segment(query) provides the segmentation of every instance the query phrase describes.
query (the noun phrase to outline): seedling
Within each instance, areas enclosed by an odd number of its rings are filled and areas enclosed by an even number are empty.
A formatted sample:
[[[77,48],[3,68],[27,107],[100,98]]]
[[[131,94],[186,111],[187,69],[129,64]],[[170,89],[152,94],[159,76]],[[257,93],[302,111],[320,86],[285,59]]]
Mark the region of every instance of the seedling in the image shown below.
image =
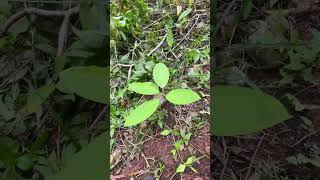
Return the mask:
[[[187,160],[187,161],[182,163],[177,167],[176,171],[170,179],[171,180],[173,179],[176,174],[180,173],[181,177],[181,179],[183,179],[182,174],[183,173],[184,173],[186,168],[188,167],[193,171],[196,173],[197,173],[197,170],[193,168],[193,163],[199,160],[200,159],[202,158],[200,157],[201,158],[197,158],[194,156],[190,156]]]
[[[169,80],[170,73],[168,68],[164,63],[159,63],[155,65],[153,72],[153,79],[155,83],[151,82],[134,82],[129,84],[128,90],[144,95],[154,95],[154,98],[145,102],[140,105],[135,109],[129,112],[129,115],[125,118],[125,122],[124,126],[126,127],[130,126],[134,126],[144,121],[150,117],[166,99],[174,105],[185,105],[190,104],[197,101],[202,98],[195,92],[189,89],[174,89],[170,91],[163,98],[164,94],[163,89],[167,84]],[[160,93],[159,86],[162,90]]]
[[[160,180],[160,178],[162,174],[165,169],[165,165],[160,162],[159,161],[159,166],[154,172],[154,178],[155,176],[156,180]]]
[[[175,142],[174,147],[171,151],[172,155],[176,158],[176,156],[177,152],[183,150],[185,146],[188,146],[189,145],[189,141],[192,135],[192,133],[187,133],[186,134],[185,129],[181,128],[183,129],[180,129],[180,134],[179,132],[175,132],[174,131],[175,135],[179,135],[183,138]]]
[[[187,161],[179,165],[176,170],[176,173],[183,173],[185,171],[186,167],[188,167],[193,171],[196,173],[197,173],[197,170],[192,167],[194,162],[197,160],[195,156],[190,156],[187,160]]]

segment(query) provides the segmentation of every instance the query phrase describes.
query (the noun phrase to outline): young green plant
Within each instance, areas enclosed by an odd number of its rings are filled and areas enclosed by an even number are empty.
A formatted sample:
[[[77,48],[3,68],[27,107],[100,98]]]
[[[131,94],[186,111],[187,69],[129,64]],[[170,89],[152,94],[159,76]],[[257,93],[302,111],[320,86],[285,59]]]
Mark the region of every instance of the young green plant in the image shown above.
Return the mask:
[[[187,160],[187,161],[179,165],[176,170],[176,173],[182,173],[180,174],[184,173],[185,169],[188,167],[193,171],[196,173],[197,173],[197,170],[193,168],[193,163],[197,160],[195,156],[190,156]]]
[[[170,73],[168,68],[164,63],[159,63],[154,66],[153,72],[153,79],[155,83],[151,82],[134,82],[129,84],[128,90],[144,95],[154,95],[154,98],[145,102],[140,105],[135,109],[129,112],[129,115],[125,119],[124,127],[134,126],[144,121],[150,117],[158,108],[166,99],[174,105],[185,105],[190,104],[197,101],[202,98],[195,92],[189,89],[174,89],[170,91],[166,94],[164,99],[164,95],[161,91],[160,93],[159,86],[162,90],[166,86],[169,80]]]
[[[183,176],[184,171],[185,173],[186,168],[190,168],[194,173],[198,173],[198,172],[193,166],[195,162],[198,162],[199,164],[200,159],[201,159],[206,156],[202,156],[197,158],[196,156],[192,155],[190,156],[189,156],[187,160],[184,162],[180,163],[178,167],[177,166],[176,171],[170,179],[171,180],[178,174],[180,174],[182,180],[183,178],[184,180]]]

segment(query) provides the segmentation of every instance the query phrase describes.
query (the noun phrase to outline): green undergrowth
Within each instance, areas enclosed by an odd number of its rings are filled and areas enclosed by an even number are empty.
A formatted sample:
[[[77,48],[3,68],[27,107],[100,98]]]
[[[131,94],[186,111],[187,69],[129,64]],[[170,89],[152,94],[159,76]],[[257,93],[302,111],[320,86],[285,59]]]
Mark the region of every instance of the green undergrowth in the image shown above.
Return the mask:
[[[209,114],[209,109],[202,108],[199,115],[194,114],[186,121],[172,119],[174,126],[170,128],[168,122],[171,114],[177,113],[170,104],[161,106],[146,120],[142,122],[140,116],[130,117],[130,109],[144,110],[136,107],[140,106],[147,107],[142,103],[146,101],[152,103],[150,96],[160,92],[159,97],[164,92],[168,92],[172,89],[190,89],[206,99],[209,94],[209,87],[208,83],[210,78],[209,59],[209,28],[208,9],[203,9],[205,1],[196,3],[190,2],[181,2],[157,1],[153,2],[143,1],[130,2],[122,0],[112,0],[111,5],[111,40],[110,44],[111,50],[111,97],[111,142],[110,147],[112,160],[111,165],[113,175],[121,174],[121,170],[137,156],[141,153],[143,144],[150,139],[156,139],[158,135],[169,136],[177,136],[183,143],[167,141],[172,145],[172,152],[177,148],[177,153],[172,153],[173,160],[179,150],[185,148],[183,138],[188,133],[197,133],[197,126],[202,127],[208,123],[205,118],[202,123],[200,119],[201,114]],[[157,163],[148,167],[156,178],[166,167],[161,166]],[[163,80],[164,70],[162,66],[157,73],[156,64],[165,64],[171,75],[167,80]],[[182,125],[185,132],[181,136],[177,125],[178,120]],[[202,9],[204,13],[197,13],[197,9]],[[159,87],[154,86],[150,83],[155,82]],[[150,95],[140,95],[134,92],[145,94]],[[183,160],[176,160],[183,164]],[[208,100],[201,101],[207,104]],[[191,28],[192,32],[187,33]],[[126,117],[131,118],[126,121]],[[181,105],[176,107],[180,109]]]
[[[293,169],[303,169],[311,176],[317,166],[317,148],[313,144],[299,139],[310,134],[314,138],[318,137],[317,130],[317,117],[311,114],[319,109],[319,97],[316,92],[319,86],[319,55],[320,31],[313,19],[311,14],[297,13],[297,11],[304,11],[306,7],[315,6],[315,2],[295,1],[253,1],[249,0],[228,2],[218,0],[215,5],[213,40],[213,58],[216,67],[213,73],[213,110],[216,98],[216,113],[224,112],[212,120],[213,129],[214,137],[229,136],[219,141],[226,147],[233,146],[233,142],[238,142],[237,147],[242,148],[251,153],[255,153],[248,148],[246,143],[238,143],[248,137],[256,137],[258,145],[260,141],[266,143],[260,147],[257,156],[259,156],[259,152],[271,151],[270,158],[266,159],[261,157],[255,160],[267,162],[251,169],[252,162],[241,161],[242,165],[249,167],[248,171],[242,172],[238,171],[239,167],[234,165],[233,174],[238,178],[253,178],[257,177],[271,179],[289,179],[310,178],[298,173],[292,173]],[[296,148],[289,154],[278,152],[290,149],[286,145],[288,138]],[[217,164],[218,168],[212,173],[218,175],[227,164]],[[269,134],[276,138],[280,138],[276,145],[271,143]],[[236,158],[231,155],[228,160],[232,163],[236,162]],[[282,131],[287,131],[287,136],[277,135]],[[279,160],[278,156],[285,156],[288,160]],[[222,98],[227,96],[227,90],[234,97]],[[288,166],[280,166],[281,163],[288,163]],[[214,176],[215,180],[222,177]],[[272,121],[276,123],[266,125]],[[279,150],[273,152],[274,147]],[[256,97],[258,93],[262,97]],[[263,100],[263,96],[268,99]],[[224,122],[219,121],[224,118]],[[216,138],[213,143],[217,143]],[[228,89],[224,88],[227,84]],[[248,91],[247,95],[243,92]]]
[[[56,10],[62,11],[80,5],[79,13],[72,16],[66,36],[64,49],[62,49],[62,53],[58,53],[58,38],[63,18],[51,16],[26,16],[14,23],[7,32],[0,37],[0,115],[0,179],[11,180],[19,180],[26,179],[42,180],[54,177],[61,172],[59,179],[68,179],[68,174],[78,174],[82,179],[80,171],[85,170],[87,166],[104,168],[100,161],[93,160],[91,165],[83,162],[90,152],[94,153],[97,148],[95,144],[95,137],[107,130],[103,116],[98,115],[106,112],[106,86],[108,68],[106,61],[108,56],[105,51],[107,39],[106,5],[104,1],[95,0],[72,3],[65,1],[60,1],[55,3],[47,2],[42,3],[25,1],[24,3],[19,2],[2,0],[0,4],[0,25],[1,33],[8,17],[24,9],[25,7]],[[104,172],[92,172],[98,177],[105,176]],[[98,140],[98,149],[100,144],[104,141]],[[64,169],[67,163],[69,168]]]

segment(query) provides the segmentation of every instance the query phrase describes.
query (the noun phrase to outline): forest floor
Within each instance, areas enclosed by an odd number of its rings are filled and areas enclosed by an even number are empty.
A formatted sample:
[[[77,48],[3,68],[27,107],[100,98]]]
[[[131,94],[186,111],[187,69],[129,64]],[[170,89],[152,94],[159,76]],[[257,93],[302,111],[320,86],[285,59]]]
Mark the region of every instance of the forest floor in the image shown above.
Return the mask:
[[[111,41],[115,44],[111,50],[111,96],[111,179],[181,179],[210,179],[210,153],[209,90],[210,69],[209,64],[209,3],[205,1],[198,1],[191,5],[192,11],[188,12],[189,4],[172,4],[159,1],[142,2],[123,6],[112,0],[111,5],[111,20],[117,28],[111,30]],[[128,128],[123,126],[126,113],[133,106],[138,105],[142,101],[151,97],[128,93],[127,88],[129,82],[142,82],[152,80],[152,68],[158,62],[162,62],[168,66],[170,73],[170,78],[167,89],[178,88],[190,88],[201,96],[201,100],[190,105],[174,106],[166,101],[155,114],[141,124]],[[130,19],[131,15],[136,17],[126,22],[131,29],[120,27],[118,20],[124,17]],[[188,158],[193,159],[191,166],[194,171],[187,167],[179,172],[178,167],[186,162]],[[138,8],[140,13],[127,15],[127,11]],[[171,134],[163,135],[164,130],[170,130]],[[144,17],[141,12],[146,12]]]
[[[320,67],[319,63],[320,27],[320,4],[316,1],[311,0],[301,1],[283,1],[279,0],[271,1],[235,1],[219,0],[217,4],[217,20],[214,26],[217,30],[214,35],[214,53],[217,64],[212,84],[231,84],[243,86],[254,86],[279,99],[294,117],[278,125],[260,132],[244,136],[228,137],[211,136],[212,155],[211,160],[211,179],[234,180],[238,179],[253,180],[259,179],[274,180],[309,180],[320,179],[320,135],[319,131],[320,125]]]

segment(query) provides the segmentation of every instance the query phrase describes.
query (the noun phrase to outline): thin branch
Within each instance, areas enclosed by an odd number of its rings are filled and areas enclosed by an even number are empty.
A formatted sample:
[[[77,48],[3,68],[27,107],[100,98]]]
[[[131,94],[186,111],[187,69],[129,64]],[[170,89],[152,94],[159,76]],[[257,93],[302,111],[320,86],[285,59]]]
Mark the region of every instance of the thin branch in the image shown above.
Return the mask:
[[[70,17],[74,14],[78,13],[79,12],[79,8],[78,6],[76,7],[71,9],[67,11],[66,11],[63,22],[60,29],[59,34],[58,41],[57,56],[61,55],[64,49],[65,49],[66,41],[67,41],[69,25],[70,21]]]
[[[160,49],[160,47],[164,42],[166,38],[166,36],[163,36],[163,38],[159,44],[146,55],[149,56],[155,52],[159,47]]]
[[[59,33],[58,42],[57,55],[61,55],[65,47],[66,42],[67,38],[69,25],[71,16],[79,13],[79,5],[68,10],[63,11],[53,10],[46,10],[35,8],[26,8],[9,17],[4,24],[2,29],[0,32],[0,37],[5,36],[12,25],[22,18],[28,15],[49,16],[65,17],[64,18]]]
[[[313,131],[303,137],[294,144],[289,146],[292,148],[293,148],[309,137],[313,135],[318,133],[320,130],[315,130],[317,131]]]
[[[250,175],[252,166],[256,157],[258,151],[263,141],[265,136],[262,136],[261,140],[259,142],[253,155],[250,161],[250,164],[247,171],[245,180],[248,180],[249,176]]]
[[[90,130],[92,130],[97,123],[101,118],[102,116],[106,114],[108,107],[109,106],[105,106],[101,112],[99,114],[92,124],[91,123]]]
[[[173,50],[181,44],[191,32],[198,23],[199,17],[200,17],[197,13],[197,18],[195,22],[191,28],[187,33],[186,35],[185,33],[185,36],[171,49]]]
[[[143,174],[148,171],[143,170],[139,170],[141,171],[133,172],[128,174],[116,175],[118,176],[111,175],[110,179],[113,180],[124,178],[135,176],[140,175],[138,174]]]

